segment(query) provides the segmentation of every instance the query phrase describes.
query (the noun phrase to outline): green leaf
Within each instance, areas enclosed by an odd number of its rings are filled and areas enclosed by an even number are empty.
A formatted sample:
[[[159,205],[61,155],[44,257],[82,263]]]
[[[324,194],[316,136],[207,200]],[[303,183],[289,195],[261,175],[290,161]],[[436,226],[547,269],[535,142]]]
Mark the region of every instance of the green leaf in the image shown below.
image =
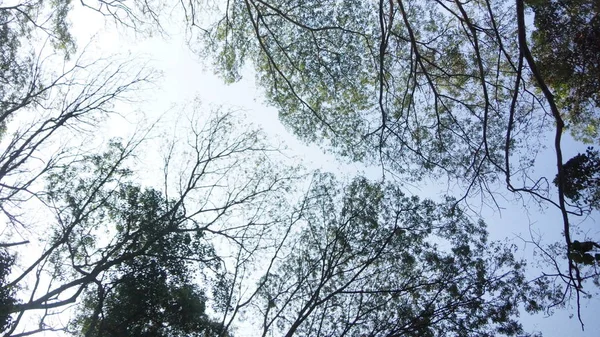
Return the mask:
[[[583,263],[583,258],[579,252],[572,252],[568,254],[569,259],[576,263]]]
[[[587,254],[583,254],[582,259],[584,264],[589,265],[593,265],[595,261],[594,257],[590,254],[586,253]]]

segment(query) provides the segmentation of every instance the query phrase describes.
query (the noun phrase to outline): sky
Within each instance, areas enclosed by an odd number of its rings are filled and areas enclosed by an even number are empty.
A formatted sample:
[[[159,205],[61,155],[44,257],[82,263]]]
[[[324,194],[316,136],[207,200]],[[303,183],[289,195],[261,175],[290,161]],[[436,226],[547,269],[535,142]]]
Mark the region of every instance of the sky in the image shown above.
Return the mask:
[[[131,109],[131,114],[113,117],[102,132],[109,136],[127,136],[133,132],[141,116],[148,121],[164,118],[160,121],[170,120],[166,116],[183,104],[199,98],[206,108],[219,107],[246,110],[249,123],[259,124],[276,141],[285,144],[301,163],[309,169],[320,169],[349,176],[362,173],[372,178],[381,177],[381,171],[377,168],[371,168],[356,164],[340,163],[334,156],[323,153],[316,145],[306,146],[291,135],[279,121],[275,109],[264,105],[261,91],[255,86],[252,70],[248,68],[241,81],[227,85],[211,71],[211,67],[190,51],[182,34],[174,26],[169,36],[143,37],[133,35],[106,23],[101,16],[77,6],[71,15],[72,30],[80,45],[90,43],[86,49],[93,56],[117,54],[146,60],[150,66],[162,72],[162,76],[154,88],[140,94],[139,103]],[[500,198],[500,209],[485,207],[478,210],[489,225],[491,239],[512,240],[519,248],[517,255],[529,260],[536,259],[532,252],[532,246],[519,238],[530,239],[530,233],[541,236],[544,243],[562,242],[560,213],[558,209],[541,209],[529,201],[514,201],[514,195],[502,192],[507,199]],[[574,307],[555,311],[551,318],[544,315],[530,316],[523,312],[522,321],[527,331],[541,331],[546,336],[600,336],[600,320],[596,319],[600,308],[600,299],[582,300],[582,317],[586,328],[583,332],[575,316],[570,318],[575,312]],[[438,198],[445,187],[430,181],[420,186],[405,186],[410,193],[416,193],[423,197]],[[555,169],[554,158],[548,149],[538,157],[537,172],[552,177]],[[599,236],[595,218],[599,214],[592,214],[580,227],[590,236]],[[569,158],[585,148],[567,139],[564,157]]]

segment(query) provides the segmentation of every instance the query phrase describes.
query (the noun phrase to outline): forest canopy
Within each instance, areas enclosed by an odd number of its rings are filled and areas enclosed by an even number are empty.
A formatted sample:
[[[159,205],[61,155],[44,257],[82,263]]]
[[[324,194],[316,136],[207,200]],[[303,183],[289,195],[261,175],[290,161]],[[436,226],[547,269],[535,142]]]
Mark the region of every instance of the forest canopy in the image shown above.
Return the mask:
[[[0,328],[6,337],[51,333],[81,336],[518,336],[539,334],[523,328],[520,316],[570,309],[584,328],[582,299],[595,299],[599,284],[600,242],[596,233],[580,226],[600,210],[600,161],[596,147],[600,141],[600,4],[591,0],[445,1],[402,0],[376,1],[249,0],[168,2],[162,0],[0,1],[0,211],[3,221],[0,243]],[[227,84],[254,75],[266,106],[276,108],[280,122],[298,139],[376,173],[376,177],[306,169],[294,159],[294,154],[233,109],[182,101],[153,122],[134,120],[135,132],[115,139],[104,135],[107,125],[143,106],[142,93],[160,97],[161,72],[130,54],[108,56],[92,51],[95,41],[79,41],[73,15],[104,18],[107,29],[142,40],[183,34],[189,49]],[[501,211],[503,201],[518,203],[523,215],[535,206],[558,219],[542,231],[561,236],[561,242],[546,242],[532,233],[530,239],[495,241],[487,233],[503,225],[483,218],[483,208]],[[433,180],[445,192],[436,196],[419,195],[419,190]],[[517,247],[527,244],[536,252],[528,258]]]

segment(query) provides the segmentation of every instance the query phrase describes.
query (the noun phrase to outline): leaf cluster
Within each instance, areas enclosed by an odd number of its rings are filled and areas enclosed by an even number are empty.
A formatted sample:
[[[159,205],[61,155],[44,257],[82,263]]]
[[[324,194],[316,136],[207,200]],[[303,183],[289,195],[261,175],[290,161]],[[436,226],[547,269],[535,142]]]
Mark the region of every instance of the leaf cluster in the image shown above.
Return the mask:
[[[598,140],[600,121],[596,111],[600,106],[600,42],[600,7],[596,1],[590,0],[579,0],[553,1],[526,1],[535,14],[534,24],[536,28],[532,36],[534,44],[533,51],[538,61],[540,69],[547,83],[553,87],[559,104],[564,111],[565,116],[571,124],[570,128],[574,135],[587,142],[594,142]]]
[[[598,244],[594,242],[590,241],[586,241],[582,242],[575,240],[571,245],[571,250],[569,256],[573,261],[577,263],[581,263],[587,265],[593,265],[596,263],[600,263],[600,252],[593,255],[590,252],[596,248],[598,248]]]
[[[590,147],[584,153],[580,153],[570,159],[563,165],[562,176],[562,186],[565,196],[577,203],[595,209],[600,209],[600,159],[599,152]],[[557,187],[560,182],[558,176],[554,178],[553,182]]]
[[[278,335],[325,336],[351,335],[386,336],[392,335],[413,336],[481,336],[516,335],[523,332],[522,327],[514,318],[521,303],[534,312],[541,310],[546,299],[555,295],[543,282],[537,286],[528,283],[524,276],[525,263],[514,258],[513,247],[487,241],[484,222],[473,222],[450,200],[440,204],[404,195],[397,186],[372,183],[361,177],[344,188],[327,176],[316,177],[312,191],[319,198],[312,198],[304,217],[306,226],[300,234],[291,253],[261,280],[265,285],[260,294],[263,331],[276,331]]]
[[[13,306],[17,303],[17,299],[15,297],[15,291],[14,287],[8,287],[8,279],[11,269],[14,264],[14,259],[3,247],[0,250],[0,331],[4,331],[10,326],[12,319],[11,314]]]

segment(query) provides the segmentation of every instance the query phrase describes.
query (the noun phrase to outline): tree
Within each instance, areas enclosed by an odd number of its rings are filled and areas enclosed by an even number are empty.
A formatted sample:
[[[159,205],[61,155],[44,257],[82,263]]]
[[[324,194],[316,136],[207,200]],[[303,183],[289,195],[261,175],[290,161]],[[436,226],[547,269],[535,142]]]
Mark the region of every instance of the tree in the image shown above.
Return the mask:
[[[76,323],[77,331],[81,331],[81,336],[207,336],[212,331],[215,335],[220,332],[221,326],[209,320],[205,311],[206,299],[202,291],[193,281],[193,276],[199,273],[205,268],[217,269],[219,265],[213,249],[200,231],[192,234],[176,232],[184,214],[170,215],[173,205],[166,201],[160,192],[150,189],[143,191],[138,187],[129,185],[120,187],[116,194],[118,199],[107,205],[109,216],[118,222],[114,241],[128,242],[130,246],[115,254],[121,257],[129,256],[119,264],[104,283],[98,282],[96,289],[88,291],[83,301],[84,309]],[[132,246],[146,247],[137,252]],[[201,266],[193,266],[194,261]]]
[[[565,195],[574,202],[582,207],[593,209],[600,209],[600,160],[598,151],[593,150],[590,146],[584,154],[580,153],[570,159],[564,164],[563,187]],[[555,177],[553,183],[557,186],[560,182],[558,177]]]
[[[600,106],[600,81],[600,7],[596,1],[582,0],[571,0],[569,1],[527,1],[535,14],[535,22],[536,30],[533,34],[533,51],[546,81],[554,90],[557,101],[570,125],[571,133],[587,142],[598,142],[600,120],[596,111]]]
[[[115,58],[86,61],[85,52],[73,59],[74,43],[68,31],[67,13],[71,7],[70,2],[30,1],[0,8],[2,55],[0,94],[0,120],[4,144],[0,156],[0,206],[11,226],[4,228],[1,247],[10,249],[10,253],[41,250],[39,258],[18,260],[18,266],[8,275],[15,261],[10,255],[2,256],[2,328],[8,337],[65,329],[55,318],[74,304],[87,303],[81,307],[87,315],[78,317],[79,332],[90,335],[102,335],[114,328],[115,315],[143,305],[130,296],[132,288],[154,289],[160,294],[153,303],[155,311],[165,313],[158,321],[171,327],[161,332],[168,335],[192,331],[200,335],[202,328],[219,332],[222,326],[205,316],[205,291],[189,280],[172,281],[173,274],[188,278],[192,270],[184,269],[179,255],[178,264],[167,258],[141,283],[126,274],[144,275],[143,265],[155,258],[149,255],[154,241],[166,239],[174,228],[145,237],[148,246],[132,247],[133,241],[142,240],[143,230],[123,232],[100,223],[108,211],[106,201],[123,202],[116,195],[115,184],[124,190],[134,190],[140,187],[129,180],[132,171],[122,167],[139,143],[139,139],[126,143],[114,142],[106,153],[92,156],[85,147],[63,145],[57,142],[69,138],[70,133],[81,134],[95,129],[100,121],[113,112],[115,102],[128,98],[127,93],[153,78],[152,71],[131,61],[119,63]],[[192,137],[186,140],[198,160],[180,160],[174,171],[188,167],[189,171],[177,173],[178,182],[170,181],[173,169],[166,160],[164,171],[165,186],[179,183],[179,190],[169,187],[170,192],[181,192],[174,201],[154,190],[147,192],[168,204],[167,214],[179,214],[170,224],[188,221],[187,232],[220,235],[242,246],[253,240],[242,235],[257,235],[258,227],[237,226],[224,228],[222,223],[235,209],[239,212],[253,203],[263,204],[262,195],[278,190],[287,178],[284,171],[272,172],[269,164],[256,168],[250,159],[274,150],[261,145],[260,134],[252,130],[239,134],[234,130],[227,114],[208,122],[206,129],[192,128]],[[21,235],[20,229],[33,230],[28,217],[19,210],[33,201],[39,204],[38,211],[55,217],[56,222],[45,224],[55,231],[54,236],[32,236],[21,242],[4,242],[8,237]],[[133,330],[143,335],[156,321],[144,321],[151,312],[129,318]],[[190,310],[187,319],[173,313],[176,304]],[[38,48],[39,36],[53,45],[52,50]],[[124,235],[107,242],[101,240],[116,232]],[[170,241],[185,239],[189,236],[181,232]],[[55,64],[64,64],[62,73],[55,73]],[[214,267],[218,258],[211,259],[203,262]],[[239,165],[240,156],[249,153],[244,164]],[[172,144],[168,159],[177,152]],[[45,248],[34,245],[40,240],[46,243]],[[187,203],[201,207],[196,213]],[[160,254],[183,253],[172,250]],[[262,216],[255,207],[257,220]],[[103,297],[92,296],[102,291]],[[237,176],[225,176],[228,171]]]
[[[517,65],[517,42],[514,35],[508,37],[504,32],[516,30],[516,21],[502,14],[514,9],[504,4],[481,2],[448,4],[442,1],[425,4],[419,1],[341,2],[331,1],[232,1],[214,24],[205,26],[207,33],[197,32],[209,46],[217,67],[226,79],[235,80],[246,61],[252,61],[269,102],[279,108],[281,120],[305,141],[316,141],[351,159],[383,164],[386,169],[406,180],[419,180],[428,174],[463,182],[467,193],[487,192],[492,181],[512,178],[511,170],[524,169],[511,160],[520,153],[512,150],[523,143],[513,135],[537,129],[545,127],[535,116],[536,106],[530,106],[531,93],[518,90],[522,74]],[[511,111],[510,117],[502,111]]]
[[[459,203],[478,193],[494,203],[494,184],[499,182],[512,191],[555,206],[561,213],[566,246],[559,255],[566,258],[569,272],[557,274],[580,297],[589,251],[571,237],[570,219],[576,212],[565,202],[568,171],[562,157],[563,103],[554,95],[560,85],[530,48],[523,0],[515,3],[424,1],[291,1],[241,0],[214,7],[213,15],[200,15],[201,1],[177,3],[193,35],[197,33],[203,43],[203,50],[226,80],[237,80],[246,61],[252,63],[269,102],[279,108],[282,121],[304,140],[317,142],[352,160],[381,164],[383,172],[414,182],[426,176],[444,177],[463,186],[462,197],[440,205],[403,197],[395,188],[358,182],[349,189],[349,199],[327,204],[329,187],[305,201],[289,216],[272,217],[276,212],[264,205],[277,204],[290,177],[265,164],[265,157],[250,164],[236,156],[267,149],[255,146],[253,135],[214,148],[234,126],[220,117],[207,131],[191,130],[191,159],[179,179],[179,192],[174,198],[167,187],[157,193],[130,181],[130,172],[121,165],[136,145],[115,143],[108,153],[56,164],[10,186],[11,191],[41,197],[27,189],[42,175],[51,177],[46,200],[56,219],[55,232],[38,260],[21,270],[9,286],[30,285],[29,295],[10,309],[16,316],[7,335],[26,335],[52,329],[47,319],[71,304],[79,304],[84,313],[73,324],[76,333],[93,335],[134,333],[168,335],[202,330],[227,334],[242,310],[256,309],[263,319],[264,332],[298,333],[437,334],[516,334],[521,330],[514,318],[521,303],[536,312],[547,297],[565,303],[539,278],[536,291],[523,281],[521,262],[514,261],[510,250],[487,251],[484,232],[460,213]],[[179,264],[152,256],[162,240],[187,240],[177,234],[194,232],[228,242],[234,247],[225,254],[215,253],[229,273],[212,271],[215,281],[214,303],[223,318],[218,322],[204,315],[206,292],[176,276],[187,274]],[[169,207],[147,215],[170,214],[167,229],[157,232],[135,227],[132,233],[119,217],[102,224],[111,205],[120,204],[119,191],[139,196],[148,193]],[[97,1],[80,1],[83,5],[141,31],[146,24],[161,32],[164,13],[170,13],[164,1]],[[549,128],[554,130],[558,196],[553,199],[548,179],[529,176],[541,135]],[[10,144],[7,159],[15,177],[23,178],[22,165],[47,140],[45,124],[55,122],[55,116],[41,120],[42,129],[31,129],[35,138],[23,138],[25,146]],[[59,24],[43,31],[67,37],[69,2],[51,3]],[[246,294],[248,270],[269,252],[267,274]],[[8,55],[17,55],[15,41],[25,36],[15,32],[11,19],[3,18]],[[36,10],[39,2],[8,9],[28,25],[41,27],[21,9]],[[182,306],[183,297],[195,315],[191,321],[181,322],[170,311]],[[43,310],[37,330],[25,330],[24,315]],[[137,288],[156,294],[154,302],[141,303],[131,296]],[[305,208],[312,203],[329,211],[325,222]],[[287,245],[290,238],[310,242],[298,254]],[[114,319],[125,312],[131,314],[127,332]],[[400,214],[389,214],[376,205],[387,202],[400,208]],[[371,272],[383,288],[372,288],[364,273]],[[165,187],[173,165],[169,155],[165,161]],[[241,223],[232,216],[235,210],[253,219]],[[312,229],[295,238],[298,223]],[[34,85],[34,93],[42,98],[45,86]],[[16,107],[34,97],[28,90]],[[357,205],[351,195],[358,194],[366,204]],[[397,228],[399,222],[408,223],[409,229]],[[67,121],[48,130],[51,135]],[[4,200],[20,201],[13,193]],[[77,108],[69,116],[81,119]],[[506,274],[495,275],[493,271],[506,269]],[[367,316],[369,324],[356,324]],[[333,205],[349,207],[338,212]],[[283,229],[274,229],[283,218]],[[50,284],[41,292],[40,282]],[[242,162],[245,170],[233,169]],[[4,213],[17,224],[11,212]]]
[[[37,202],[36,209],[42,212],[46,207],[44,200],[46,191],[41,187],[48,176],[71,162],[75,154],[87,150],[76,142],[64,142],[75,134],[84,135],[111,113],[115,103],[128,97],[129,93],[137,89],[153,77],[152,71],[143,66],[135,65],[130,61],[120,62],[116,59],[100,59],[88,61],[85,53],[76,54],[75,43],[69,32],[66,17],[70,8],[69,1],[46,1],[36,0],[0,6],[0,141],[0,208],[3,220],[1,251],[1,285],[0,326],[1,330],[13,331],[22,318],[23,290],[28,283],[27,276],[33,274],[40,279],[50,257],[44,256],[32,265],[32,270],[22,269],[20,256],[32,246],[33,237],[28,237],[28,232],[34,228],[25,209]],[[16,236],[22,239],[11,241]],[[35,283],[34,290],[41,286]]]
[[[583,213],[588,213],[595,209],[600,209],[600,160],[598,152],[589,147],[584,154],[580,153],[570,159],[564,164],[562,172],[562,177],[556,176],[553,182],[556,186],[560,185],[564,192],[565,196],[571,200]],[[573,241],[569,246],[568,259],[577,266],[576,273],[576,279],[572,281],[578,289],[582,288],[585,280],[592,280],[595,285],[600,284],[600,275],[595,265],[600,262],[600,245],[597,237],[589,237],[586,235],[585,237]],[[577,293],[577,300],[579,305],[579,295]],[[589,293],[584,295],[589,298]]]
[[[65,330],[58,318],[75,304],[81,313],[66,331],[86,336],[141,335],[171,336],[215,334],[226,335],[221,324],[209,318],[205,311],[207,296],[204,291],[222,273],[224,253],[214,249],[213,242],[249,250],[263,239],[263,234],[270,226],[262,220],[280,206],[277,202],[271,205],[266,201],[276,201],[294,179],[294,171],[278,165],[275,156],[277,150],[266,146],[260,132],[253,130],[233,130],[234,116],[227,114],[218,114],[199,125],[193,125],[188,134],[179,129],[188,140],[174,139],[167,145],[164,160],[162,190],[142,187],[136,183],[130,166],[136,150],[145,137],[124,142],[116,140],[101,154],[82,154],[48,176],[44,196],[53,220],[46,224],[53,233],[40,238],[45,244],[39,256],[15,272],[7,286],[20,289],[20,301],[10,308],[13,319],[6,336],[24,336],[46,331]],[[19,249],[31,249],[29,245],[20,245]],[[204,278],[207,284],[197,284]]]
[[[14,259],[3,247],[0,251],[0,331],[2,331],[9,327],[11,323],[11,318],[10,314],[12,307],[17,301],[14,297],[14,289],[7,286],[8,282],[7,278],[10,274],[11,269],[14,263]]]
[[[289,250],[281,255],[260,281],[261,287],[255,303],[256,326],[262,325],[262,336],[274,334],[280,336],[481,336],[514,335],[524,333],[515,318],[521,305],[534,312],[541,310],[548,297],[554,298],[553,289],[540,279],[530,284],[524,277],[525,264],[513,256],[513,247],[487,241],[485,226],[481,221],[473,222],[450,200],[440,204],[404,195],[397,186],[370,182],[359,177],[346,186],[341,186],[329,175],[317,174],[307,195],[308,203],[302,203],[301,231],[289,241]]]
[[[69,1],[44,1],[38,0],[19,3],[12,6],[0,6],[0,141],[0,213],[15,226],[25,226],[20,218],[21,206],[25,201],[39,197],[38,188],[45,175],[69,161],[72,154],[84,150],[79,144],[65,144],[64,140],[90,132],[112,113],[116,103],[131,99],[130,93],[138,90],[156,77],[152,70],[132,60],[121,60],[116,57],[89,60],[87,53],[83,52],[76,54],[75,44],[69,32],[66,17],[70,8]]]
[[[512,192],[531,195],[540,202],[551,202],[560,209],[562,202],[552,200],[546,178],[530,176],[545,131],[556,126],[556,135],[561,135],[565,124],[539,66],[531,54],[524,17],[526,5],[520,0],[513,4],[479,1],[466,3],[438,1],[426,4],[420,1],[287,1],[229,1],[225,7],[205,6],[196,1],[181,3],[181,11],[188,23],[192,42],[197,38],[202,42],[201,54],[209,58],[226,81],[237,81],[245,64],[251,61],[269,103],[278,108],[281,121],[305,141],[314,142],[348,159],[381,165],[384,172],[403,180],[418,181],[427,176],[448,178],[449,184],[459,181],[464,199],[481,193],[485,202],[495,203],[495,183],[503,183]],[[135,1],[128,7],[132,22],[159,25],[166,12],[163,1]],[[99,6],[101,12],[109,15],[126,4],[118,2],[112,5]],[[563,165],[561,150],[557,148],[557,171]],[[200,15],[201,9],[211,14]],[[554,118],[548,120],[546,110]]]
[[[39,0],[31,0],[8,6],[0,6],[0,126],[1,134],[5,133],[6,124],[16,112],[41,96],[48,91],[47,85],[39,72],[40,60],[33,45],[39,39],[49,41],[55,49],[67,57],[75,51],[75,43],[69,31],[66,17],[70,8],[69,1],[58,1],[46,2]]]
[[[281,121],[306,142],[314,142],[350,160],[380,165],[384,174],[405,181],[418,181],[425,177],[445,178],[449,186],[461,186],[459,203],[479,194],[484,202],[500,209],[496,201],[498,183],[520,198],[530,195],[536,203],[553,205],[561,216],[564,236],[563,255],[567,261],[565,285],[580,294],[579,266],[570,259],[572,217],[583,214],[568,204],[561,184],[553,191],[549,177],[533,176],[532,169],[550,130],[554,132],[553,147],[557,177],[563,177],[562,135],[566,126],[594,130],[595,118],[586,119],[594,110],[595,80],[595,58],[597,6],[591,1],[550,1],[550,8],[543,9],[540,1],[517,0],[513,3],[483,1],[342,1],[239,0],[227,2],[225,6],[205,6],[203,2],[189,1],[178,5],[188,24],[191,41],[201,40],[201,54],[207,56],[227,81],[237,81],[246,62],[252,64],[269,103],[278,108]],[[163,1],[134,1],[126,18],[132,22],[159,25],[166,12]],[[530,38],[526,17],[526,7],[535,11],[537,32]],[[569,45],[567,56],[554,56],[552,52],[561,45]],[[123,2],[99,8],[108,16],[114,7],[123,9]],[[551,18],[558,17],[569,26],[562,32]],[[562,35],[543,37],[547,25],[554,25],[549,34]],[[566,69],[574,78],[557,74]],[[209,15],[200,15],[201,10],[212,11]],[[561,64],[552,71],[555,59]]]

